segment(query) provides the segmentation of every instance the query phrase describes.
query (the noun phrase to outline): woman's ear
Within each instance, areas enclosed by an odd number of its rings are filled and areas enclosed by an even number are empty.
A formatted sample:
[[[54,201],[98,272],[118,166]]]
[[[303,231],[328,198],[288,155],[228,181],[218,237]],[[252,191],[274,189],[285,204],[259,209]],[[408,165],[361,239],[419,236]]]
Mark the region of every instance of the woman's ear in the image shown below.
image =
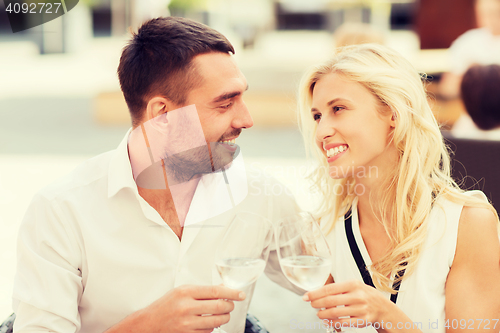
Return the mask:
[[[386,105],[382,106],[382,109],[379,109],[379,110],[381,118],[382,119],[392,128],[396,128],[395,127],[397,116],[396,112],[392,110],[390,106]]]
[[[395,112],[391,112],[390,126],[393,128],[395,128],[396,118],[397,120],[397,114]]]

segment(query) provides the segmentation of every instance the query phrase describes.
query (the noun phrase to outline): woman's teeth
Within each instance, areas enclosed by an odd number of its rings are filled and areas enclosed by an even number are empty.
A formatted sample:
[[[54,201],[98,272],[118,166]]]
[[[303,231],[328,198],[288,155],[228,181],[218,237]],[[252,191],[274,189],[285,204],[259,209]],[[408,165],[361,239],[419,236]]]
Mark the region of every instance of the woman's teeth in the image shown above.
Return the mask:
[[[347,150],[348,148],[348,146],[346,145],[343,145],[332,148],[326,151],[327,157],[329,158],[337,155]]]
[[[235,144],[235,139],[231,139],[233,140],[227,140],[221,141],[222,143],[227,144]]]

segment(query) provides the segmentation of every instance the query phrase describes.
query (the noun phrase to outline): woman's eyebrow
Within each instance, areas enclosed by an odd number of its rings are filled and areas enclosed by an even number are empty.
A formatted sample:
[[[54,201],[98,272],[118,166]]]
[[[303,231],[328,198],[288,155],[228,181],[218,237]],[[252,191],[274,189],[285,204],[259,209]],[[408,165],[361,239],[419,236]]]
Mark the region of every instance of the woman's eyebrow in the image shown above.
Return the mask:
[[[345,101],[350,102],[350,100],[344,98],[340,98],[339,96],[339,98],[335,98],[326,103],[327,108],[328,107],[340,101]],[[312,109],[311,107],[311,112],[314,112],[319,111],[318,109],[313,107]]]

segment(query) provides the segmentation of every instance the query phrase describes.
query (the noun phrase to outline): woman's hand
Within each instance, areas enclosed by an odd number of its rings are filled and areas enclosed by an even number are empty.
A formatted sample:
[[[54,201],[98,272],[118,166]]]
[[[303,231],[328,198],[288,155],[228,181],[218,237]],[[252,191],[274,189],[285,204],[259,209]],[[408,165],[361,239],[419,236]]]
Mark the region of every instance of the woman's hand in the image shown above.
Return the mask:
[[[312,307],[320,310],[317,315],[322,320],[328,320],[328,324],[337,330],[343,327],[362,327],[371,326],[381,332],[421,332],[413,323],[410,318],[403,313],[392,301],[374,288],[356,280],[329,284],[319,289],[306,293],[303,298],[306,301],[310,301]],[[409,330],[404,327],[411,327]],[[405,326],[404,323],[410,323]]]
[[[361,282],[356,280],[344,282],[328,284],[319,289],[309,292],[304,295],[303,299],[310,302],[312,307],[320,310],[317,315],[321,319],[328,319],[331,325],[335,327],[345,326],[365,327],[381,321],[391,309],[395,306],[391,301],[387,299],[376,289]]]

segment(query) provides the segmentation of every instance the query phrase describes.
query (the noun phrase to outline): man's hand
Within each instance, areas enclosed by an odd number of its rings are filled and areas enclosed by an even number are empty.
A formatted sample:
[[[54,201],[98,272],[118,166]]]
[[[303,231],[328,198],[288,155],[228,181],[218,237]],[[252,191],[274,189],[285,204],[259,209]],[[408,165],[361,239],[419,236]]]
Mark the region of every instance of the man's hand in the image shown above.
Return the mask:
[[[241,301],[245,299],[245,294],[243,292],[222,286],[190,286],[186,285],[173,289],[156,301],[147,307],[131,315],[118,324],[105,332],[108,333],[137,332],[200,333],[210,333],[213,329],[229,322],[230,316],[230,312],[234,309],[234,305],[233,301]]]

